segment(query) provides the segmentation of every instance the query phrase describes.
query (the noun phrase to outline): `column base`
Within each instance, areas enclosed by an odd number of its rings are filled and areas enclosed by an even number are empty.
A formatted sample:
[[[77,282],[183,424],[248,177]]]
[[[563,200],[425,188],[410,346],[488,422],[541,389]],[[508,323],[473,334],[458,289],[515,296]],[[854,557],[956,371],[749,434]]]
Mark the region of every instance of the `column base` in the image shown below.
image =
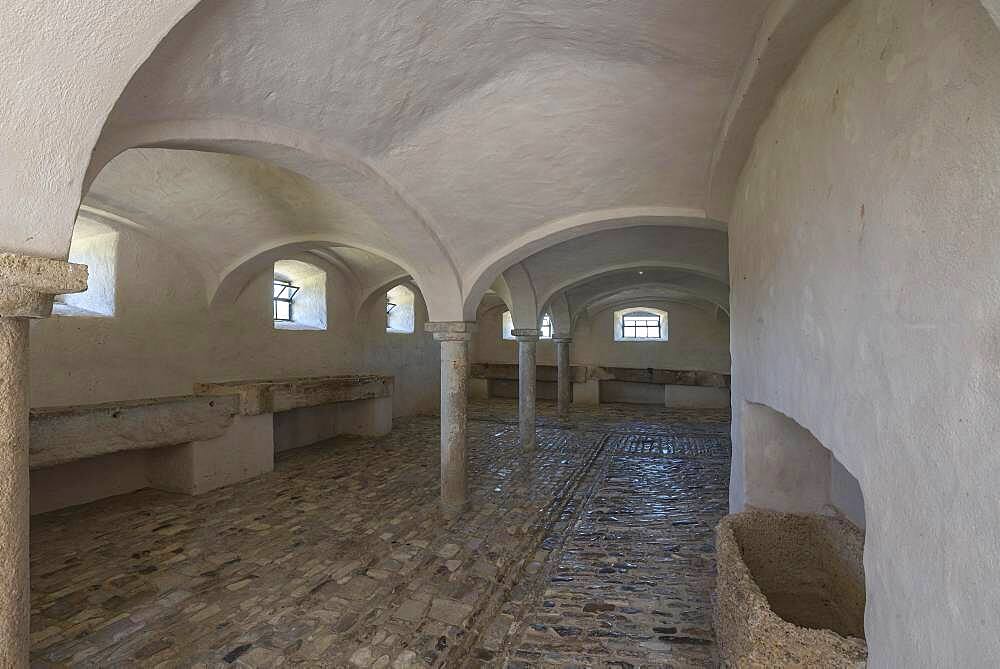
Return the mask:
[[[458,505],[454,504],[450,504],[442,500],[440,506],[441,515],[447,520],[453,520],[461,516],[465,508],[465,504],[463,503]]]

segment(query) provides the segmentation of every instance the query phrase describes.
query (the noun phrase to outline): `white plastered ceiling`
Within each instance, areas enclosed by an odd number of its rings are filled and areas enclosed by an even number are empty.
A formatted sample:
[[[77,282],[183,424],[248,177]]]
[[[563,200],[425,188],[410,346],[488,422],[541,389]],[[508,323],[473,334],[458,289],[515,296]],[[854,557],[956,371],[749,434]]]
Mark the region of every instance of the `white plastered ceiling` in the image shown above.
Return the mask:
[[[305,3],[224,0],[200,5],[175,27],[130,83],[115,108],[98,145],[88,179],[95,179],[88,201],[135,220],[158,198],[156,225],[170,225],[200,258],[217,286],[244,264],[289,244],[282,252],[311,250],[313,241],[358,248],[389,259],[422,288],[435,319],[472,317],[482,295],[500,272],[530,253],[595,229],[629,230],[645,220],[690,234],[690,226],[724,231],[724,223],[705,219],[705,204],[715,148],[735,87],[762,23],[768,0],[744,0],[737,12],[726,0],[648,0],[606,4],[559,0],[483,3],[429,1]],[[215,154],[145,149],[119,152],[137,146],[211,151]]]

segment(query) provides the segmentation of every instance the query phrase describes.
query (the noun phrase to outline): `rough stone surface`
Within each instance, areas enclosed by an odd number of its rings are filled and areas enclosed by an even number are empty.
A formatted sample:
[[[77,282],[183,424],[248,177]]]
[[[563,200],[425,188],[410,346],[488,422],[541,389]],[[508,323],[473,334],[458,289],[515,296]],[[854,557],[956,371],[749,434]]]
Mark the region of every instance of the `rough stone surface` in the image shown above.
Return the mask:
[[[678,414],[662,413],[674,424],[665,425],[657,421],[610,424],[603,452],[566,512],[534,557],[543,564],[538,577],[516,588],[504,610],[517,624],[510,634],[497,643],[506,651],[510,667],[714,667],[716,653],[709,600],[714,581],[713,527],[725,512],[729,453],[724,412]],[[615,409],[609,411],[611,420],[622,417]]]
[[[570,363],[570,345],[572,340],[567,337],[560,337],[555,340],[557,352],[557,405],[558,413],[563,416],[568,415],[570,405],[572,401],[572,369]]]
[[[87,286],[87,266],[58,260],[8,253],[0,253],[0,317],[45,317],[51,314],[53,297],[58,294],[83,292]]]
[[[147,449],[213,439],[222,436],[231,425],[239,410],[239,398],[232,394],[218,397],[171,397],[81,406],[41,408],[31,410],[30,431],[30,468],[40,468],[116,452]]]
[[[718,580],[715,609],[716,627],[725,666],[742,667],[811,666],[850,669],[863,665],[867,658],[864,630],[865,593],[862,557],[864,538],[858,529],[843,518],[750,510],[725,517],[717,528]]]
[[[473,378],[496,380],[518,380],[518,365],[510,363],[484,362],[471,364],[470,373]],[[558,373],[558,365],[536,364],[536,377],[537,381],[550,382],[557,381]],[[586,382],[588,369],[585,365],[570,365],[571,382],[576,383]]]
[[[730,384],[730,375],[721,373],[695,370],[687,371],[646,368],[642,369],[615,367],[596,367],[590,373],[590,377],[602,380],[613,380],[637,383],[644,383],[674,385],[683,385],[727,388]]]
[[[22,318],[0,318],[0,548],[0,662],[0,666],[21,667],[27,664],[29,615],[28,570],[29,481],[28,462],[28,389],[27,384],[29,323]]]
[[[708,590],[712,558],[709,529],[725,498],[726,414],[629,407],[602,407],[601,412],[573,410],[568,420],[556,419],[554,405],[540,404],[538,449],[530,456],[520,451],[513,402],[473,405],[469,429],[469,511],[453,523],[441,523],[437,498],[438,424],[433,418],[406,419],[390,435],[376,439],[340,438],[280,457],[274,473],[195,498],[145,491],[34,517],[32,532],[32,660],[36,665],[119,666],[499,666],[522,637],[512,613],[522,609],[565,631],[577,627],[583,606],[592,624],[611,633],[607,648],[625,649],[639,666],[655,665],[653,658],[669,655],[674,666],[701,666],[711,646]],[[578,581],[552,581],[576,563],[594,565],[591,575]],[[670,485],[685,501],[674,512],[661,510]],[[552,619],[546,591],[556,586],[560,621]],[[674,616],[678,632],[652,632],[669,613]],[[713,486],[698,510],[692,505],[706,482]],[[547,643],[581,640],[555,631]],[[588,590],[599,582],[609,586],[599,597]],[[665,645],[657,651],[639,645],[653,639]],[[612,538],[619,531],[632,533],[628,542]],[[551,657],[577,653],[568,645]],[[525,665],[514,656],[508,666]]]
[[[590,380],[677,385],[720,388],[728,388],[730,384],[730,375],[716,372],[692,370],[674,370],[650,368],[607,367],[595,365],[578,365],[569,366],[572,383],[583,383]],[[518,379],[518,364],[489,362],[472,364],[471,374],[477,378],[507,380]],[[558,381],[558,365],[536,365],[537,379],[543,381]]]
[[[242,380],[208,383],[195,383],[194,392],[200,395],[227,395],[236,393],[241,397],[240,410],[243,415],[255,415],[286,411],[332,403],[364,400],[389,397],[393,394],[394,379],[390,376],[368,375],[342,375],[338,376],[308,377],[289,379]]]
[[[520,427],[520,436],[522,449],[526,451],[534,450],[536,443],[536,402],[537,398],[536,365],[537,344],[539,336],[537,330],[513,330],[518,347],[518,408]]]
[[[452,518],[458,515],[465,506],[467,491],[467,416],[469,369],[469,342],[476,327],[476,323],[456,322],[425,323],[426,331],[433,333],[435,340],[440,341],[441,351],[440,404],[440,482],[441,510],[445,517]]]

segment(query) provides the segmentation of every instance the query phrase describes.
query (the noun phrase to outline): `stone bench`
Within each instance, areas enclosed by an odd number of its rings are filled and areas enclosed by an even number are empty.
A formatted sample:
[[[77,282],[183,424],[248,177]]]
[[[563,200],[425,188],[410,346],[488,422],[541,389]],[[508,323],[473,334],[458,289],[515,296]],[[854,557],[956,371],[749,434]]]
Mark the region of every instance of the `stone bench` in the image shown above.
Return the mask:
[[[230,395],[213,397],[180,396],[98,404],[33,409],[30,414],[29,466],[31,471],[31,502],[33,514],[149,487],[194,495],[273,471],[273,450],[270,420],[240,415],[240,397]]]
[[[274,451],[279,452],[311,444],[342,434],[352,434],[366,436],[380,436],[392,431],[394,377],[374,375],[342,375],[280,379],[241,380],[195,384],[195,394],[203,396],[221,396],[236,394],[239,398],[239,413],[245,416],[272,416]]]
[[[716,529],[717,583],[714,612],[716,632],[725,666],[781,667],[786,666],[852,668],[865,665],[868,649],[864,640],[865,589],[862,553],[865,539],[859,529],[841,517],[779,513],[754,509],[724,517]]]

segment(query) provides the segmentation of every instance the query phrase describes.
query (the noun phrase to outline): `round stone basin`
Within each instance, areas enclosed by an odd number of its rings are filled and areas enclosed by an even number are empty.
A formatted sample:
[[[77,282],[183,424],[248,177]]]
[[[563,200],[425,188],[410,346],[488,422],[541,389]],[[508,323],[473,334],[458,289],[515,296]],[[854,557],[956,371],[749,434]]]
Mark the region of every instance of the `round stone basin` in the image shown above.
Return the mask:
[[[718,573],[715,613],[717,635],[726,667],[789,666],[858,667],[866,663],[867,647],[864,638],[864,612],[863,533],[844,518],[818,515],[787,514],[760,510],[750,510],[725,517],[717,528]]]

